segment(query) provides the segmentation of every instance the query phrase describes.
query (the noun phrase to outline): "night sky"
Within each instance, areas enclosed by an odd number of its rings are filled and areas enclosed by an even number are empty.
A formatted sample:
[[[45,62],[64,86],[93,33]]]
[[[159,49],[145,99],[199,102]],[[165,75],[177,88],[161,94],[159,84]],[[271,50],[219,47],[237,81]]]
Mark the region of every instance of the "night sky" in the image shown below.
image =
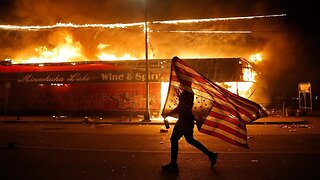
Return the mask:
[[[164,20],[193,19],[265,15],[276,14],[286,14],[286,17],[258,19],[249,21],[235,21],[207,23],[184,26],[160,27],[151,24],[151,29],[170,30],[250,30],[254,32],[250,35],[207,35],[187,34],[183,35],[161,34],[150,34],[150,40],[157,58],[170,58],[176,55],[184,57],[181,49],[186,51],[195,50],[207,57],[241,57],[248,58],[249,53],[260,52],[264,53],[264,61],[256,66],[264,79],[266,88],[273,97],[289,98],[298,96],[298,83],[311,81],[313,96],[320,96],[320,89],[319,60],[320,51],[318,43],[320,39],[318,33],[319,33],[316,4],[312,1],[268,0],[183,0],[147,0],[146,8],[149,21]],[[67,0],[63,1],[45,0],[0,0],[0,24],[33,25],[51,25],[60,22],[80,24],[91,23],[127,23],[144,21],[144,0],[89,0],[85,1]],[[5,58],[13,49],[7,42],[8,32],[0,32],[0,35],[6,38],[0,37],[0,58]],[[25,47],[17,47],[15,43],[14,48],[20,50]],[[201,51],[205,48],[209,51]],[[117,42],[122,42],[118,38]],[[15,37],[16,41],[20,39]],[[139,49],[140,47],[132,47]]]

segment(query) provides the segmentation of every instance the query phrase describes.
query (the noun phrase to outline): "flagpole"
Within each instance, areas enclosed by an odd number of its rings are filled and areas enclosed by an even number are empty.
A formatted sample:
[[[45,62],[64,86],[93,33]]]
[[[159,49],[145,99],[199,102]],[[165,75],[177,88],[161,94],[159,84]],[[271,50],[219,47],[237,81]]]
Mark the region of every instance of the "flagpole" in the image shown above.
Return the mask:
[[[149,70],[148,53],[148,32],[147,11],[147,0],[144,0],[144,18],[145,18],[144,22],[145,40],[145,58],[146,74],[145,72],[146,78],[146,108],[144,116],[144,120],[142,121],[151,121],[150,119],[149,102]]]

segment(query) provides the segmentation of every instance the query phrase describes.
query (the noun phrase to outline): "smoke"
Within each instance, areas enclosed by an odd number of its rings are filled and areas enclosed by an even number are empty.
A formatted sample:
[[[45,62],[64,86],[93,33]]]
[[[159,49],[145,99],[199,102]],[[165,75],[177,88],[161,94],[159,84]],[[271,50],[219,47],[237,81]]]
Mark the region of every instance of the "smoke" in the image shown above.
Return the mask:
[[[38,1],[33,1],[15,0],[13,9],[16,19],[15,23],[23,25],[52,25],[59,22],[80,24],[91,23],[117,23],[140,22],[144,21],[144,10],[147,10],[148,21],[159,20],[223,17],[228,17],[269,14],[267,6],[258,2],[246,0],[240,2],[235,0],[226,3],[222,1],[201,0],[196,3],[190,0],[162,1],[148,0],[146,4],[141,0],[127,0],[119,1],[115,0],[107,1],[102,0],[84,1],[79,2],[71,0],[61,1],[48,0]],[[226,21],[210,23],[198,23],[192,24],[163,26],[161,25],[150,24],[149,28],[154,31],[149,33],[151,58],[170,58],[176,55],[183,57],[242,57],[247,58],[252,54],[264,50],[269,41],[273,41],[271,37],[266,38],[266,36],[253,34],[206,34],[184,33],[170,33],[162,31],[183,30],[215,30],[219,31],[236,30],[245,30],[260,29],[256,26],[264,27],[270,19],[262,20],[255,20]],[[96,45],[101,43],[108,44],[108,51],[118,54],[133,53],[140,57],[144,52],[144,34],[142,28],[132,27],[134,28],[118,29],[93,29],[89,30],[69,29],[72,33],[74,38],[83,45],[85,54],[89,58],[93,58],[96,51]],[[52,35],[56,29],[45,33],[41,32],[33,32],[34,34],[30,35],[32,32],[18,32],[20,39],[16,42],[16,37],[12,37],[16,44],[12,43],[14,49],[24,49],[35,46],[39,43],[39,45],[45,45],[43,41],[50,41]],[[0,55],[8,54],[8,48]],[[10,35],[5,38],[9,41]]]
[[[314,76],[313,72],[304,77],[303,69],[312,63],[301,63],[301,59],[306,59],[305,51],[309,49],[310,45],[306,44],[303,33],[291,19],[298,16],[292,12],[301,12],[301,8],[297,10],[295,4],[284,1],[233,0],[226,2],[222,0],[201,0],[197,1],[191,0],[147,0],[145,5],[143,0],[99,0],[81,1],[67,0],[63,1],[45,0],[32,0],[28,1],[22,0],[5,0],[11,3],[2,3],[12,10],[3,8],[5,13],[10,14],[10,18],[4,18],[3,14],[0,22],[11,21],[7,24],[32,25],[52,25],[59,22],[79,24],[94,23],[127,23],[144,21],[146,9],[148,21],[150,21],[149,28],[154,31],[149,32],[149,52],[150,58],[162,58],[171,59],[174,55],[183,58],[198,57],[243,57],[247,59],[253,54],[261,53],[264,59],[256,68],[260,72],[264,82],[274,85],[265,90],[272,94],[278,94],[290,90],[295,91],[297,81],[307,81]],[[41,46],[47,46],[53,48],[59,41],[55,38],[59,31],[67,31],[71,34],[75,41],[81,44],[85,58],[96,61],[97,46],[102,43],[107,45],[104,51],[119,56],[130,54],[134,57],[141,58],[145,52],[144,36],[143,27],[131,27],[123,29],[118,28],[112,29],[97,28],[87,29],[54,29],[49,31],[31,32],[22,32],[0,31],[0,58],[19,58],[32,55],[34,48]],[[280,18],[265,18],[249,20],[238,20],[175,25],[164,25],[152,24],[152,21],[159,20],[190,19],[220,17],[230,17],[275,14],[281,14],[288,13],[288,17]],[[246,30],[253,32],[249,34],[212,34],[167,32],[177,30],[204,30],[227,31]],[[300,17],[300,22],[305,20]]]
[[[43,25],[54,24],[58,22],[64,22],[68,23],[70,22],[78,24],[87,23],[112,23],[125,22],[136,21],[136,18],[143,17],[143,1],[133,0],[127,0],[123,1],[111,0],[106,1],[104,0],[81,1],[67,0],[64,1],[46,0],[39,1],[35,0],[26,1],[24,0],[15,0],[15,9],[14,11],[20,22],[24,24],[38,24]]]

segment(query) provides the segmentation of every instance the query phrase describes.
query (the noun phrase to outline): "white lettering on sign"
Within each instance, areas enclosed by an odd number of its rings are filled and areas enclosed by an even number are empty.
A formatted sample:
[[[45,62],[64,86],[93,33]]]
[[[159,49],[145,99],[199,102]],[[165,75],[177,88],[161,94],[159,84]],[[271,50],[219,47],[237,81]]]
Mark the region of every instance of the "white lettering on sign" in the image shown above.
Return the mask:
[[[20,83],[37,82],[63,82],[64,80],[64,78],[59,76],[60,75],[52,76],[48,75],[44,77],[35,77],[31,74],[28,74],[24,76],[23,77],[18,79],[19,84]]]
[[[151,72],[148,77],[150,81],[151,80],[160,80],[162,75],[160,74],[162,73],[155,73],[151,74]],[[146,74],[140,73],[136,73],[135,75],[135,79],[139,81],[146,81]]]
[[[67,81],[72,82],[78,82],[89,81],[90,79],[88,76],[88,74],[82,75],[78,73],[70,75],[68,79],[67,80]]]
[[[106,80],[109,81],[107,80],[112,81],[119,81],[124,80],[124,74],[115,74],[109,73],[107,74],[101,74],[103,80]]]
[[[17,80],[20,83],[47,83],[45,82],[52,83],[61,83],[65,81],[72,82],[86,82],[90,80],[88,74],[82,75],[80,73],[76,73],[68,76],[67,78],[60,75],[56,75],[54,76],[50,75],[46,75],[40,76],[41,75],[36,76],[32,74],[28,74]]]

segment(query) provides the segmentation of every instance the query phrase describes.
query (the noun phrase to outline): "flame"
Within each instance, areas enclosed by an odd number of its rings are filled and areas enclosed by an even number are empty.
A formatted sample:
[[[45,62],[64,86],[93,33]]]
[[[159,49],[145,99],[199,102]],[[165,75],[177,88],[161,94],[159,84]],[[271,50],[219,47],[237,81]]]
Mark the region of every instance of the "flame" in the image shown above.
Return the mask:
[[[58,23],[54,25],[49,25],[43,26],[37,25],[27,26],[9,25],[0,25],[0,29],[9,30],[28,31],[37,31],[47,29],[67,28],[126,28],[136,26],[142,26],[145,24],[142,22],[139,22],[135,23],[129,23],[125,24],[121,23],[111,24],[81,24],[63,23]]]
[[[83,55],[81,43],[73,40],[71,33],[64,33],[62,40],[53,48],[50,49],[45,46],[38,47],[34,49],[36,55],[35,56],[24,60],[20,59],[17,61],[25,63],[34,63],[57,62],[68,62],[81,61],[88,59]],[[44,29],[71,28],[126,28],[134,26],[139,26],[144,28],[143,31],[152,32],[152,30],[146,28],[146,24],[142,22],[136,22],[138,23],[122,24],[88,24],[78,25],[70,23],[65,24],[63,23],[57,23],[56,25],[48,26],[24,26],[0,25],[0,29],[11,30],[17,30],[36,31]],[[242,71],[242,78],[237,82],[227,82],[221,83],[221,86],[243,97],[248,97],[251,88],[254,82],[256,82],[255,77],[257,75],[249,63]],[[152,24],[168,24],[191,23],[195,23],[216,21],[237,20],[277,17],[285,16],[285,14],[281,14],[279,15],[249,16],[241,17],[220,18],[200,19],[175,20],[163,21],[153,21]],[[138,58],[133,57],[128,53],[118,56],[113,53],[108,51],[109,44],[101,43],[96,46],[97,51],[96,56],[99,60],[137,60]],[[206,34],[215,33],[252,33],[252,31],[217,31],[204,30],[200,31],[161,31],[164,32],[195,33],[208,33]],[[256,64],[262,61],[262,53],[257,53],[249,57],[249,61]],[[166,97],[168,84],[163,82],[161,85],[161,102],[164,103]],[[143,59],[142,55],[139,59]]]
[[[254,82],[256,81],[255,78],[257,74],[256,73],[252,68],[253,67],[244,67],[242,70],[243,75],[242,79],[243,81]]]
[[[126,28],[136,26],[144,26],[146,22],[137,22],[133,23],[126,23],[104,24],[82,24],[62,23],[58,23],[54,25],[49,25],[43,26],[37,25],[29,26],[7,25],[0,25],[0,29],[7,30],[29,31],[36,31],[48,29],[67,28],[120,28]],[[218,18],[196,19],[176,20],[158,21],[154,21],[151,23],[156,24],[172,24],[187,23],[191,23],[212,22],[217,21],[238,20],[248,20],[252,19],[269,18],[283,17],[287,15],[285,14],[271,14],[273,15],[269,15],[247,16],[231,17],[223,18]]]
[[[104,52],[100,53],[102,54],[97,55],[98,59],[103,61],[112,60],[136,60],[138,59],[130,56],[132,55],[128,54],[124,54],[123,56],[119,57],[112,54],[108,54]]]
[[[261,18],[266,18],[283,17],[287,15],[285,14],[276,14],[274,15],[267,15],[249,16],[243,16],[235,17],[219,18],[215,18],[199,19],[195,19],[179,20],[175,20],[159,21],[155,21],[152,23],[157,24],[170,24],[187,23],[195,23],[208,22],[219,21],[236,20],[256,19]]]
[[[262,59],[262,54],[261,53],[258,53],[254,54],[249,57],[249,61],[256,64],[261,62],[263,58]]]
[[[106,48],[107,48],[111,45],[107,44],[101,43],[97,45],[97,48],[99,52],[95,55],[99,58],[98,59],[103,61],[110,60],[135,60],[139,59],[137,58],[132,57],[129,53],[128,55],[127,53],[122,56],[117,56],[113,54],[110,54],[106,52]]]
[[[247,63],[245,67],[242,68],[242,75],[240,78],[239,82],[230,82],[216,83],[218,84],[229,91],[239,95],[240,96],[247,98],[251,96],[253,94],[254,90],[252,90],[253,83],[257,82],[256,81],[257,72],[255,71],[250,63]],[[263,60],[262,55],[261,53],[257,53],[250,56],[249,61],[255,64],[256,64],[262,61]]]
[[[163,109],[167,96],[169,87],[169,82],[161,82],[161,109]]]
[[[80,42],[74,41],[72,35],[67,32],[63,32],[63,33],[56,37],[54,37],[56,41],[59,41],[55,48],[50,49],[46,46],[35,47],[33,54],[36,54],[32,57],[26,58],[17,58],[17,60],[13,60],[13,64],[20,63],[36,63],[59,62],[72,62],[83,61],[87,59],[83,54],[82,50],[82,46]],[[109,60],[137,60],[138,58],[133,57],[129,54],[125,54],[121,56],[117,56],[111,53],[107,53],[107,48],[111,45],[107,44],[101,43],[96,46],[98,53],[96,53],[96,57],[100,60],[104,61]]]
[[[177,30],[171,31],[165,31],[161,30],[163,31],[157,31],[155,32],[160,32],[177,33],[186,33],[203,34],[248,34],[253,32],[249,30],[245,31],[246,30],[240,31],[230,31],[222,30],[224,31],[220,30],[200,30],[194,31],[190,30],[186,31]]]
[[[19,62],[26,63],[36,63],[57,62],[66,62],[83,60],[85,58],[82,54],[82,46],[79,42],[75,42],[73,39],[71,34],[67,33],[63,33],[63,35],[58,37],[57,40],[60,41],[57,46],[52,49],[47,48],[49,47],[44,46],[38,47],[34,49],[36,56],[31,57],[27,59],[18,59]],[[63,38],[58,38],[61,37]]]
[[[222,83],[217,83],[217,84],[233,93],[238,94],[238,95],[246,98],[249,97],[252,92],[251,93],[251,88],[253,84],[253,82],[224,82]]]

